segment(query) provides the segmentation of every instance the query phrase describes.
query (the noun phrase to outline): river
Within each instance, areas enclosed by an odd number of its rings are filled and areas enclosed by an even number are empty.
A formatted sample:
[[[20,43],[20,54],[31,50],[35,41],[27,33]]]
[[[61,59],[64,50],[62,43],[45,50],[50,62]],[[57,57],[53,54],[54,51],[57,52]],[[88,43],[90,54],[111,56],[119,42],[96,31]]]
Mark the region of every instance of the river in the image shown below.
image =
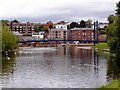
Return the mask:
[[[19,50],[17,54],[11,53],[10,55],[10,59],[6,59],[3,54],[2,61],[2,73],[0,73],[0,79],[2,80],[1,87],[10,88],[96,88],[109,83],[113,80],[113,78],[117,77],[119,70],[109,59],[109,55],[107,53],[101,52],[96,52],[95,50],[88,48],[83,48],[72,46],[74,47],[70,47],[62,46],[64,47],[59,47],[35,48],[24,48]]]

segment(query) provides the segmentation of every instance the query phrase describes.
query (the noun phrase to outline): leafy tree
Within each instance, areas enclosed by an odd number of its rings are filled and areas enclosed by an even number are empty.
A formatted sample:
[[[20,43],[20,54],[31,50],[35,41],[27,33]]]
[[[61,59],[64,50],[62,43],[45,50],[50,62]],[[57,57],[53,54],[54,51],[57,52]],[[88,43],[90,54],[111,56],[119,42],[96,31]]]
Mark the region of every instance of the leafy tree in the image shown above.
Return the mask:
[[[110,48],[111,52],[117,54],[115,53],[119,53],[120,55],[120,15],[119,11],[120,7],[120,1],[117,5],[117,11],[116,9],[117,12],[115,17],[114,15],[114,22],[110,22],[107,28],[108,32],[107,31],[108,39],[108,43],[110,46]],[[108,19],[110,17],[109,15]]]
[[[86,28],[86,23],[83,19],[82,21],[81,19],[79,27],[82,28]]]
[[[18,43],[17,45],[18,40],[14,34],[10,31],[8,27],[4,26],[2,29],[2,31],[0,33],[3,33],[1,34],[0,35],[2,35],[2,50],[4,51],[5,50],[9,50],[13,51],[13,50],[18,48]]]
[[[78,23],[74,22],[73,21],[70,25],[70,27],[71,29],[76,27],[77,29],[78,27]]]
[[[109,15],[108,18],[109,24],[114,22],[115,18],[115,16],[113,15]]]
[[[53,27],[53,25],[50,25],[49,27],[50,31]]]
[[[39,26],[36,24],[34,26],[34,30],[35,32],[39,32],[40,30]]]
[[[18,23],[18,20],[13,20],[14,23]]]
[[[8,20],[2,20],[2,23],[6,23],[10,21]]]
[[[108,44],[109,44],[111,53],[115,54],[116,62],[117,60],[120,64],[120,0],[117,4],[117,11],[116,9],[117,12],[115,17],[114,22],[110,23],[109,24],[107,28],[107,30]]]
[[[117,4],[117,8],[116,11],[117,13],[115,14],[120,15],[120,0]]]
[[[89,18],[86,22],[86,24],[87,28],[91,28],[92,26],[92,20],[90,19]]]
[[[42,27],[42,29],[41,27],[42,31],[48,32],[49,31],[47,27]]]
[[[70,29],[70,25],[67,25],[67,29],[69,30]]]

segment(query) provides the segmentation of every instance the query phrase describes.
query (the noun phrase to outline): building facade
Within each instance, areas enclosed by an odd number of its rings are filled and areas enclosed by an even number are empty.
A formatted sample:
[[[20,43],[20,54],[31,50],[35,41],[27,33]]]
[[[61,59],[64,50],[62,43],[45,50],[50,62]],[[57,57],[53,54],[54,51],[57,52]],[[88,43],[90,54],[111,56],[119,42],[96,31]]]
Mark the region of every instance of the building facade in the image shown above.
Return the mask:
[[[25,23],[16,23],[12,22],[10,26],[12,27],[10,27],[12,31],[17,32],[18,32],[24,36],[32,36],[32,32],[34,31],[34,24],[29,22]]]
[[[68,38],[68,31],[63,29],[51,29],[49,32],[50,37],[49,35],[50,40],[51,39],[58,40],[67,40]]]
[[[32,37],[35,39],[44,39],[44,36],[45,32],[43,31],[39,32],[36,32],[32,33]]]
[[[97,30],[95,30],[91,28],[75,28],[70,30],[71,32],[71,40],[79,40],[88,41],[92,41],[97,39]]]

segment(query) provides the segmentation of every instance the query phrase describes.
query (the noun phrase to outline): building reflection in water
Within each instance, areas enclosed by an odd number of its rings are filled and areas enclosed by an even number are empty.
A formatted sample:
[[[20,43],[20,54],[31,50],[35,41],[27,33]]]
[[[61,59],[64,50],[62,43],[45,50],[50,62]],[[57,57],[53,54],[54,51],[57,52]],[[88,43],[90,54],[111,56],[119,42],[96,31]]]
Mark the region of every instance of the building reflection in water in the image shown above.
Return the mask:
[[[91,62],[92,58],[92,53],[93,53],[92,49],[85,49],[73,47],[72,47],[68,50],[70,50],[70,54],[71,58],[72,62],[71,60],[72,64],[90,64],[92,61]]]
[[[64,55],[69,55],[67,57],[72,59],[66,60],[69,62],[67,62],[69,66],[67,67],[71,67],[71,65],[80,65],[84,67],[90,67],[88,68],[93,67],[94,69],[94,76],[95,74],[97,78],[98,77],[99,65],[99,58],[98,60],[99,56],[99,55],[95,50],[91,49],[85,49],[77,47],[62,47],[65,49],[62,49],[61,48],[61,52],[62,54],[62,50],[63,50]]]

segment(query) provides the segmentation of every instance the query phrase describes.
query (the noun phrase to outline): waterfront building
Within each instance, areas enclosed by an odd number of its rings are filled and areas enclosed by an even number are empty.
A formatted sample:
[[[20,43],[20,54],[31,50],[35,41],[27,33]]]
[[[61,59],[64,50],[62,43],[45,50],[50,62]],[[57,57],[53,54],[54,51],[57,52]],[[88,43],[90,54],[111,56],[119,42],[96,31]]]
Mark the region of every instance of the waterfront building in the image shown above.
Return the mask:
[[[25,23],[19,23],[21,22],[15,23],[16,22],[11,22],[11,23],[10,27],[12,31],[17,32],[18,32],[24,36],[32,36],[32,32],[34,31],[34,24],[29,22]]]
[[[50,40],[51,39],[58,40],[67,40],[68,38],[68,30],[62,29],[51,29],[49,32],[50,37],[49,35]]]
[[[71,35],[71,40],[76,40],[87,41],[91,41],[95,39],[97,40],[97,30],[95,30],[91,28],[72,28],[74,29],[70,29]],[[78,43],[79,43],[79,42],[78,41]]]

